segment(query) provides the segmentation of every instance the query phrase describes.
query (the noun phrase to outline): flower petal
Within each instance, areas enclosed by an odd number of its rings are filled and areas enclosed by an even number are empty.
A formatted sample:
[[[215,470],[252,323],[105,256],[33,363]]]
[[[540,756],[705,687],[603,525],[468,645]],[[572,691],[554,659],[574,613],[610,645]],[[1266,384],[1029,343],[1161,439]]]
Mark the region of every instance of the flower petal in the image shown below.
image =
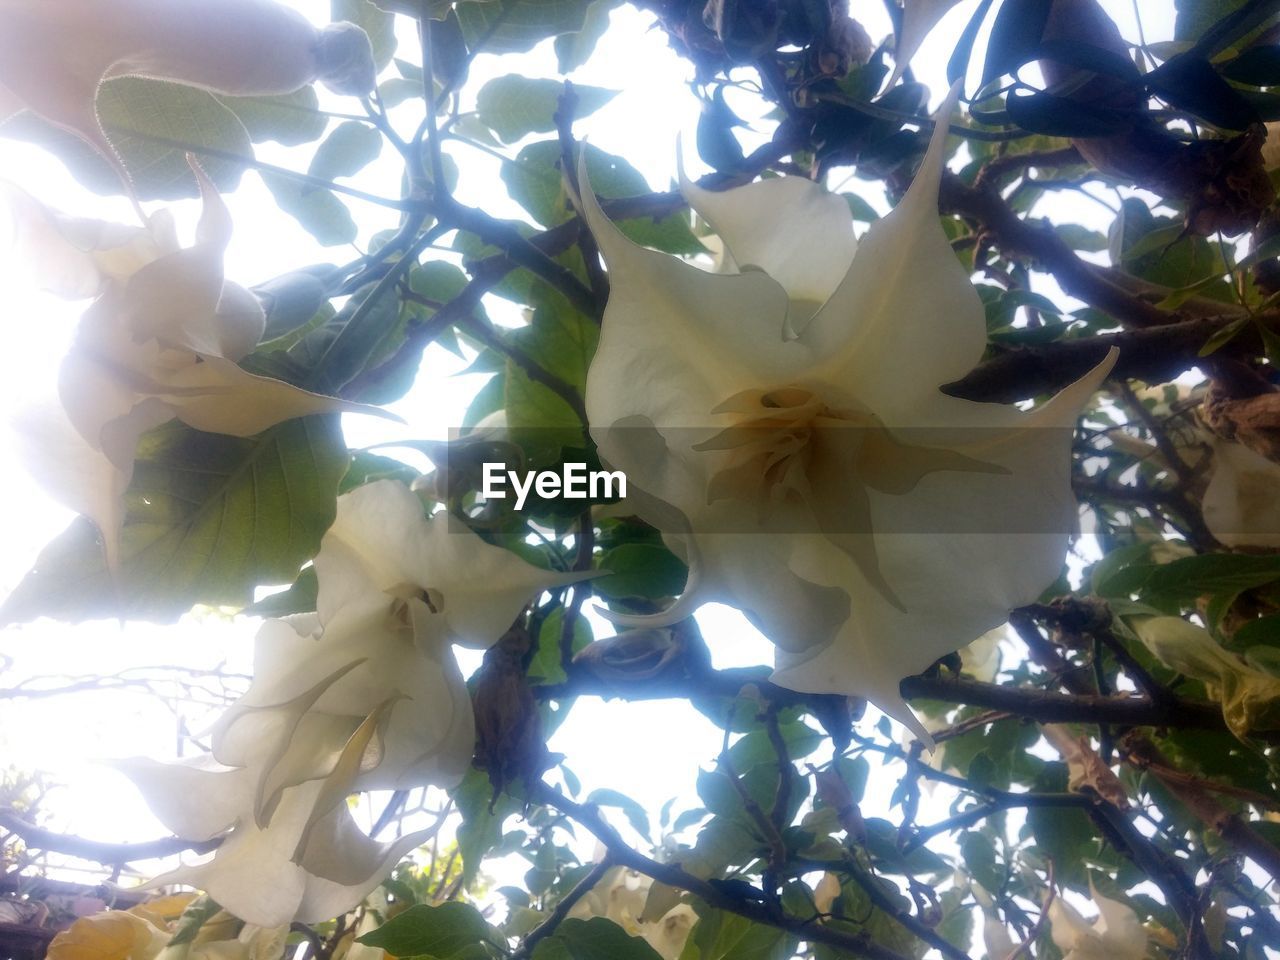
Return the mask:
[[[535,567],[512,552],[487,544],[465,527],[451,528],[454,521],[442,513],[427,519],[421,501],[401,482],[383,480],[362,486],[338,499],[338,516],[324,539],[315,563],[321,585],[318,607],[322,622],[356,598],[372,590],[403,596],[408,585],[418,592],[430,591],[433,604],[439,600],[445,627],[440,639],[472,646],[488,647],[500,638],[526,604],[542,590],[582,580],[591,573],[559,573]]]
[[[157,236],[164,237],[171,223],[166,217],[159,219],[153,227],[145,228],[66,216],[46,206],[12,184],[0,183],[0,193],[4,196],[14,227],[14,248],[21,256],[33,283],[46,290],[71,299],[81,299],[98,295],[108,281],[123,280],[164,253],[157,244]]]
[[[250,772],[222,766],[211,755],[172,762],[160,762],[143,756],[116,761],[112,765],[131,779],[141,792],[148,806],[160,821],[177,836],[190,840],[199,841],[210,839],[231,829],[245,809],[253,793],[253,779]]]
[[[888,215],[875,222],[859,244],[853,264],[833,295],[803,332],[802,338],[818,362],[812,375],[824,382],[856,390],[858,400],[890,426],[915,424],[916,407],[933,399],[939,386],[966,375],[980,360],[986,347],[985,313],[980,299],[942,229],[938,211],[938,190],[944,163],[948,123],[960,92],[957,84],[939,110],[930,146],[906,195]]]
[[[195,429],[238,436],[253,436],[272,426],[294,418],[316,414],[345,412],[364,413],[395,420],[399,417],[378,407],[316,394],[275,379],[253,375],[226,359],[210,355],[201,357],[200,361],[162,375],[161,397],[169,406],[176,417]]]
[[[739,271],[751,266],[764,272],[783,287],[791,301],[807,301],[817,307],[826,302],[846,274],[857,250],[850,209],[845,199],[802,177],[782,177],[755,182],[732,190],[717,192],[706,190],[687,178],[680,169],[680,190],[696,212],[708,222],[724,242],[732,265]]]
[[[895,67],[888,86],[895,84],[905,71],[921,44],[934,27],[952,7],[958,4],[961,0],[903,0],[902,26],[895,40],[894,60]]]
[[[1280,547],[1280,465],[1262,456],[1242,443],[1225,441],[1215,437],[1212,442],[1213,473],[1202,498],[1202,510],[1205,523],[1216,538],[1229,546]]]

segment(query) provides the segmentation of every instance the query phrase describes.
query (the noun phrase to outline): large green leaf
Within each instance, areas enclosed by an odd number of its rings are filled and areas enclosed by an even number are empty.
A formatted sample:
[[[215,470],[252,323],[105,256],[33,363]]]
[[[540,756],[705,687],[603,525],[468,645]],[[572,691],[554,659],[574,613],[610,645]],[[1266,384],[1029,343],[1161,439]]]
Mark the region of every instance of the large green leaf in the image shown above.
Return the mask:
[[[660,955],[646,942],[638,937],[632,937],[617,923],[603,917],[596,917],[589,920],[567,919],[560,924],[554,935],[539,943],[533,954],[534,960],[632,960],[661,960]]]
[[[554,117],[565,88],[564,84],[546,78],[531,78],[516,74],[509,74],[489,80],[477,94],[476,108],[479,120],[488,126],[503,142],[512,143],[533,132],[549,132],[556,129]],[[572,92],[576,95],[574,114],[575,118],[586,116],[601,108],[616,96],[618,91],[574,84]]]
[[[196,604],[243,606],[250,602],[257,584],[293,582],[303,563],[313,556],[335,513],[336,489],[349,461],[336,415],[290,420],[249,439],[199,432],[174,421],[146,435],[140,442],[122,538],[122,563],[114,585],[104,565],[101,547],[90,523],[80,518],[41,552],[34,567],[0,608],[0,623],[23,622],[47,616],[70,622],[115,617],[171,622]]]
[[[419,903],[392,918],[375,930],[360,937],[359,943],[385,950],[395,956],[411,957],[449,958],[469,946],[479,944],[488,938],[490,931],[489,926],[477,909],[469,904],[453,901],[434,906]]]
[[[353,242],[359,232],[347,206],[330,190],[305,183],[288,176],[268,171],[260,171],[260,176],[280,208],[291,216],[323,246],[336,246]]]
[[[457,4],[456,14],[468,47],[474,50],[478,47],[489,53],[526,52],[543,39],[582,30],[590,0],[465,0]]]
[[[1244,5],[1245,0],[1175,0],[1176,14],[1174,36],[1176,40],[1196,41],[1209,28]]]
[[[313,86],[307,85],[291,94],[274,96],[235,97],[220,95],[216,98],[235,114],[244,126],[254,142],[274,141],[290,147],[316,140],[323,134],[328,124],[328,117],[319,110],[317,95]]]
[[[237,115],[212,94],[196,88],[149,79],[127,77],[110,80],[100,87],[96,106],[103,127],[130,172],[138,195],[145,200],[167,200],[198,196],[198,187],[185,159],[187,150],[195,154],[216,186],[224,192],[237,187],[245,164],[202,152],[202,146],[251,159],[253,154],[249,133]],[[5,136],[36,143],[55,153],[82,184],[98,194],[122,194],[123,186],[118,175],[96,151],[79,138],[28,113],[0,126]]]
[[[348,121],[338,125],[318,147],[308,170],[310,175],[328,180],[353,176],[378,157],[383,145],[383,138],[378,130],[365,123],[357,121]]]

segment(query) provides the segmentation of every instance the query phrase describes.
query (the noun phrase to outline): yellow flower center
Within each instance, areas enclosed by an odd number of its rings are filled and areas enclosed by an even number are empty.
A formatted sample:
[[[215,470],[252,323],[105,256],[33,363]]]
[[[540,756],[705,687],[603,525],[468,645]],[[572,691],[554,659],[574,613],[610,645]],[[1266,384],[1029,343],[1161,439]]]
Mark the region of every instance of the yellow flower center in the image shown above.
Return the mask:
[[[1008,470],[943,447],[904,443],[870,410],[855,402],[831,406],[813,389],[792,385],[739,392],[716,407],[712,414],[738,414],[737,421],[693,448],[702,452],[721,451],[726,454],[723,464],[709,476],[707,503],[730,499],[753,503],[762,515],[772,501],[808,504],[823,535],[852,558],[869,581],[892,604],[902,607],[880,572],[874,541],[868,489],[893,495],[907,495],[925,475],[943,470],[1003,474]]]

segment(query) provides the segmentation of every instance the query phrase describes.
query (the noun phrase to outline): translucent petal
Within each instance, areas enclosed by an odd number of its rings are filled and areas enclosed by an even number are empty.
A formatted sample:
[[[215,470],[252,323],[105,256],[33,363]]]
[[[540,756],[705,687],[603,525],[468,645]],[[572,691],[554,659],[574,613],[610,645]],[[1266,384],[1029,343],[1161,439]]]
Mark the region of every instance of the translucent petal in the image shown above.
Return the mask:
[[[894,55],[895,67],[889,85],[896,83],[906,69],[921,44],[934,27],[951,8],[958,4],[961,0],[904,0],[903,4],[902,27],[896,39]]]
[[[847,272],[856,251],[850,208],[843,197],[828,192],[820,185],[800,177],[783,177],[759,181],[733,190],[718,192],[706,190],[686,178],[681,168],[681,193],[702,218],[706,219],[723,241],[736,268],[757,267],[781,285],[791,301],[826,302]]]

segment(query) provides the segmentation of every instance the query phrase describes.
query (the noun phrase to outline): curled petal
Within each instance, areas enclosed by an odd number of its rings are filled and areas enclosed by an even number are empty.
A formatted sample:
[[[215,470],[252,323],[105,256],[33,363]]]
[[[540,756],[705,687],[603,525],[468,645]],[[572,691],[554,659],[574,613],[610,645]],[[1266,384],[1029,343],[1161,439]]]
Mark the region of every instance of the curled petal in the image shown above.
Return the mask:
[[[57,295],[73,299],[83,299],[98,295],[108,282],[125,280],[143,266],[177,247],[171,219],[165,211],[154,215],[146,228],[67,216],[49,208],[12,184],[0,184],[13,225],[13,244],[34,284]]]
[[[131,779],[143,795],[148,806],[159,820],[178,837],[198,841],[209,840],[232,828],[245,810],[254,790],[251,773],[220,765],[211,755],[204,756],[175,762],[161,762],[149,758],[137,757],[114,762],[113,766]]]

